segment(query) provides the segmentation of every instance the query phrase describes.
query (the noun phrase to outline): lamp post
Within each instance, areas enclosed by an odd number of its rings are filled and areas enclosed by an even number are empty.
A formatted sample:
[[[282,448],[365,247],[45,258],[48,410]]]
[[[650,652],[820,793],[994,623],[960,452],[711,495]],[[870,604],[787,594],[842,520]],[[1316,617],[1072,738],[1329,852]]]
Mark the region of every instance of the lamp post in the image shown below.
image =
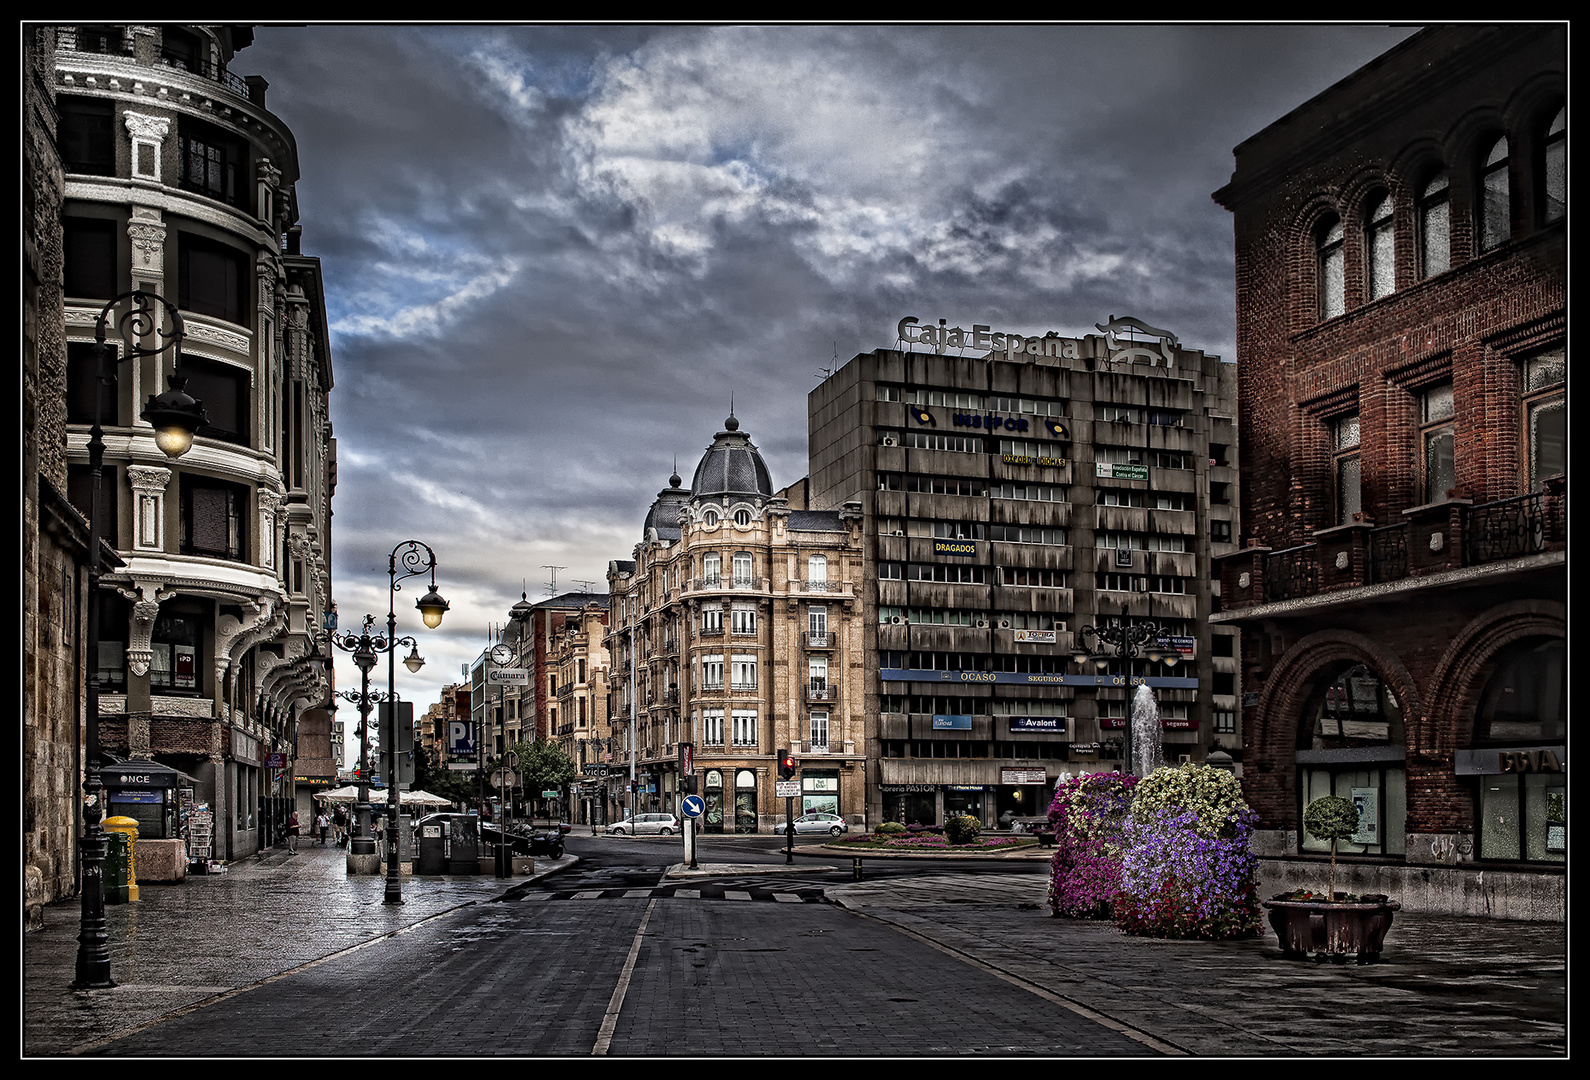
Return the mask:
[[[386,647],[384,638],[371,632],[375,616],[366,614],[362,631],[358,635],[348,631],[331,634],[330,645],[351,654],[355,665],[361,673],[361,685],[358,691],[337,691],[333,696],[355,703],[360,713],[359,737],[360,741],[359,792],[353,835],[349,843],[349,855],[369,855],[375,853],[374,842],[370,835],[368,736],[368,715],[375,704],[389,699],[385,693],[369,690],[369,675],[377,660],[377,653]]]
[[[99,661],[100,603],[101,489],[105,446],[102,420],[105,387],[112,381],[113,365],[130,358],[157,357],[170,350],[174,369],[165,393],[150,396],[140,417],[155,427],[155,443],[170,459],[182,456],[191,446],[194,435],[207,422],[201,403],[184,393],[185,380],[180,374],[183,321],[176,307],[150,291],[138,290],[114,298],[103,307],[96,321],[94,410],[88,445],[91,478],[86,641],[88,656],[85,691],[86,730],[83,789],[84,821],[80,863],[81,914],[73,989],[113,988],[104,906],[103,880],[106,839],[103,830],[103,786],[99,772]],[[123,356],[106,339],[113,310],[125,300],[128,306],[116,320],[125,349]]]
[[[1180,652],[1173,647],[1161,647],[1159,641],[1164,629],[1156,622],[1126,624],[1124,607],[1121,622],[1113,625],[1084,625],[1077,631],[1077,638],[1082,644],[1071,653],[1080,666],[1092,662],[1101,672],[1114,659],[1130,660],[1139,656],[1173,666],[1180,660]],[[1123,761],[1129,769],[1133,760],[1133,736],[1131,720],[1129,716],[1123,728]],[[1086,647],[1090,638],[1095,643],[1092,648]],[[1114,652],[1104,652],[1106,646]]]
[[[387,867],[385,903],[402,904],[399,858],[399,793],[397,779],[397,703],[395,689],[395,648],[401,644],[411,645],[411,653],[403,662],[411,673],[418,671],[425,661],[417,653],[417,642],[412,638],[397,638],[396,633],[395,593],[400,590],[399,582],[429,572],[431,588],[415,603],[425,625],[432,630],[438,627],[450,605],[435,590],[435,555],[432,549],[418,540],[407,540],[396,546],[389,556],[389,609],[386,634],[389,676],[388,695],[393,723],[391,744],[387,749],[388,790]]]

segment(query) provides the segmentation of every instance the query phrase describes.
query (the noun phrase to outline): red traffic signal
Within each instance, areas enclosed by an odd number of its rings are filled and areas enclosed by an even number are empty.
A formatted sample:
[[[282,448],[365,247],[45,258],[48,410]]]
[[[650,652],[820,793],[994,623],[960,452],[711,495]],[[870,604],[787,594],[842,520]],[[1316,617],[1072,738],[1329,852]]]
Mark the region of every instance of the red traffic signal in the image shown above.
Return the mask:
[[[789,750],[781,749],[778,753],[778,768],[779,778],[787,780],[794,778],[797,766],[796,758]]]

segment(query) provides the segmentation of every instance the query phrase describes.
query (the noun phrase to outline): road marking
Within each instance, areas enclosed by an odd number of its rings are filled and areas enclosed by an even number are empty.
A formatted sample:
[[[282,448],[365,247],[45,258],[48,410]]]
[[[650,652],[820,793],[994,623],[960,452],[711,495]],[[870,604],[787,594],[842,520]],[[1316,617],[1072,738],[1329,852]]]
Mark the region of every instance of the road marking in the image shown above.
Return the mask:
[[[678,898],[701,899],[701,889],[675,889],[674,896]]]
[[[649,898],[653,895],[653,890],[649,889],[635,889],[627,890],[624,894],[624,898]]]
[[[724,899],[743,900],[750,900],[752,895],[748,892],[732,890],[725,890],[724,895]]]
[[[658,903],[654,897],[649,902],[634,937],[619,979],[607,1008],[592,1052],[593,1056],[605,1056],[610,1045],[612,1036],[633,971],[644,934],[652,913]]]
[[[802,899],[800,896],[788,893],[773,893],[773,897],[776,901],[784,903],[801,903]]]
[[[577,893],[571,899],[596,899],[601,898],[603,894],[603,890],[590,890]]]

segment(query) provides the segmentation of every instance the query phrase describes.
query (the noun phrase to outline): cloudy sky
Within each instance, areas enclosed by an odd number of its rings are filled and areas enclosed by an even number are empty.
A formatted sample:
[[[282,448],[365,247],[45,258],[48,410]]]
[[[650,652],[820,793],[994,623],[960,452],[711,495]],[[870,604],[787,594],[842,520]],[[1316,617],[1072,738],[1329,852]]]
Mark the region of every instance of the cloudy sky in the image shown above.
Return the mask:
[[[413,538],[437,551],[437,585],[452,607],[440,631],[424,631],[412,607],[425,583],[408,582],[398,597],[399,632],[421,635],[428,664],[416,677],[399,668],[399,693],[423,711],[482,649],[522,593],[543,600],[555,566],[558,590],[604,589],[608,560],[631,558],[645,513],[677,464],[685,482],[731,409],[763,452],[778,487],[806,475],[806,397],[826,367],[892,343],[901,316],[1078,336],[1115,314],[1175,330],[1185,345],[1235,358],[1232,224],[1209,195],[1231,177],[1232,147],[1413,33],[1407,26],[711,26],[263,25],[231,70],[268,79],[267,105],[297,136],[302,250],[323,260],[336,383],[331,406],[339,456],[332,579],[344,629],[385,613],[388,553]],[[357,670],[339,656],[338,685],[357,686]]]

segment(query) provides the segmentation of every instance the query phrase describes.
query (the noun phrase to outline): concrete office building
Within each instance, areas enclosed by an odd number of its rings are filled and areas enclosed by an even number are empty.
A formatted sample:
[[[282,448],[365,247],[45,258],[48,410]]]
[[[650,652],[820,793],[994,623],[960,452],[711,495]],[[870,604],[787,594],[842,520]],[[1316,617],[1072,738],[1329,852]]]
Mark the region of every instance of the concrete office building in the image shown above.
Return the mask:
[[[1211,556],[1232,548],[1237,483],[1234,368],[1134,319],[1113,320],[1089,335],[1030,337],[905,320],[899,326],[900,348],[857,355],[809,395],[811,504],[820,508],[858,502],[863,518],[868,820],[934,821],[967,812],[986,822],[1045,813],[1058,777],[1123,766],[1125,725],[1137,683],[1153,688],[1163,721],[1163,753],[1168,762],[1238,757],[1235,634],[1209,632]],[[1140,645],[1175,659],[1117,658],[1083,627],[1128,632],[1153,623],[1161,632]]]

